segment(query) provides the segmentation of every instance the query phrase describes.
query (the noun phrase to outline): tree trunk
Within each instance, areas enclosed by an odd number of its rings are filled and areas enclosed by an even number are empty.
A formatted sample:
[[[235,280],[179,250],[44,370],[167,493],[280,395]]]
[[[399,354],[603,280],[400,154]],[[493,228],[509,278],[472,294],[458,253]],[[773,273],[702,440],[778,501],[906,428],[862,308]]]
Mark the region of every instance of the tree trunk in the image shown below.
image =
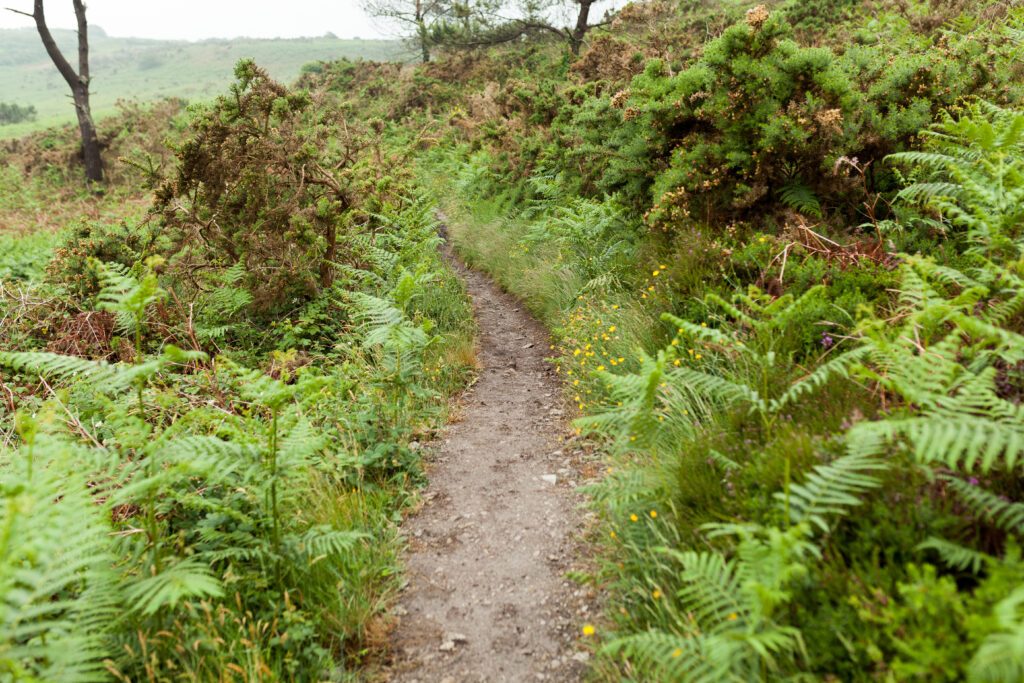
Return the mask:
[[[418,40],[420,45],[422,62],[427,64],[430,60],[430,55],[428,33],[424,9],[422,4],[422,0],[416,0],[415,20],[417,28]]]
[[[594,0],[578,0],[579,8],[576,25],[570,36],[570,45],[573,56],[578,56],[584,39],[590,28],[589,21],[590,10]]]
[[[96,127],[91,115],[89,100],[88,86],[82,86],[74,92],[74,101],[82,143],[83,161],[87,179],[92,182],[102,182],[104,177],[101,156],[101,150]]]
[[[46,23],[43,0],[34,0],[34,10],[31,16],[34,20],[42,42],[50,58],[71,89],[82,141],[83,160],[87,179],[91,182],[103,182],[103,169],[97,132],[92,118],[89,97],[89,84],[90,86],[88,31],[85,6],[83,0],[73,0],[77,22],[79,67],[77,73],[61,52]]]

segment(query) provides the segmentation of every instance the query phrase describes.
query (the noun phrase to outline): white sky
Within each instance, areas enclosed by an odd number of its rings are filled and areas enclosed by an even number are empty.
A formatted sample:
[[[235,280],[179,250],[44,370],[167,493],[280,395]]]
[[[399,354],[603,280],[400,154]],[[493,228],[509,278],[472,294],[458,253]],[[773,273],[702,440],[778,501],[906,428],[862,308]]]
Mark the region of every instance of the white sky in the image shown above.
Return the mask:
[[[87,16],[90,24],[102,27],[109,36],[196,40],[210,38],[256,37],[260,38],[321,36],[330,31],[342,38],[396,38],[395,29],[369,17],[361,8],[359,0],[139,0],[87,0]],[[72,0],[45,0],[48,24],[53,28],[75,28]],[[31,12],[33,0],[0,0],[0,29],[33,26],[31,19],[1,9],[7,7]],[[623,6],[626,0],[599,0],[592,10],[591,21],[597,21],[606,8]],[[566,13],[571,15],[572,5],[566,2]]]
[[[173,0],[161,2],[154,0],[87,0],[87,15],[90,25],[101,26],[110,36],[194,40],[210,38],[259,37],[263,38],[317,36],[332,32],[342,38],[387,38],[391,31],[377,24],[362,11],[357,0]],[[46,0],[45,7],[48,23],[53,28],[73,28],[75,24],[71,0]],[[29,18],[0,9],[0,29],[34,25]],[[9,7],[31,12],[33,0],[0,0],[0,8]]]

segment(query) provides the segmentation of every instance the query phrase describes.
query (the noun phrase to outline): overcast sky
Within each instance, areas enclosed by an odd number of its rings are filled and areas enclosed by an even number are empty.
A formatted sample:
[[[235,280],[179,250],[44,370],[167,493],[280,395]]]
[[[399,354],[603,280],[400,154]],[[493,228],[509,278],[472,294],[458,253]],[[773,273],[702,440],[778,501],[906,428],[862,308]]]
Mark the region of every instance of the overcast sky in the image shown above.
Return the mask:
[[[90,24],[100,26],[111,36],[198,40],[206,38],[320,36],[330,31],[342,38],[360,37],[365,38],[389,37],[391,31],[386,27],[379,26],[362,11],[357,0],[172,0],[166,3],[154,0],[87,0],[87,14]],[[54,28],[73,28],[75,24],[71,0],[48,0],[45,4],[48,22]],[[0,28],[32,26],[31,19],[0,10]],[[32,11],[32,0],[0,0],[0,6]]]
[[[258,37],[263,38],[320,36],[330,31],[342,38],[396,38],[395,29],[371,18],[361,9],[359,0],[173,0],[161,2],[154,0],[87,0],[87,14],[90,24],[102,27],[110,36],[196,40],[211,38]],[[72,0],[47,0],[45,6],[48,23],[53,28],[75,28]],[[32,26],[31,19],[0,9],[0,28],[8,28]],[[598,19],[605,9],[623,6],[627,0],[598,0],[592,12],[592,20]],[[32,10],[33,0],[0,0],[0,8],[7,7],[28,11]],[[571,3],[566,2],[566,12],[571,14]]]

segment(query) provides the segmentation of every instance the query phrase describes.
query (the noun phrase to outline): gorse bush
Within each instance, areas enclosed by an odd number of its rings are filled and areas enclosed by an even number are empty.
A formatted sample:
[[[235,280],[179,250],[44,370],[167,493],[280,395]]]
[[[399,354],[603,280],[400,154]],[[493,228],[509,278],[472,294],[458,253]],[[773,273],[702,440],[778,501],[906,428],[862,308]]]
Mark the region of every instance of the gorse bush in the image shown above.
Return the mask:
[[[168,249],[169,266],[189,274],[178,279],[187,282],[205,268],[225,269],[241,263],[254,306],[265,312],[304,301],[332,285],[338,263],[358,263],[362,255],[353,251],[359,243],[351,238],[366,221],[366,214],[398,201],[380,165],[381,152],[373,136],[357,122],[338,121],[324,103],[305,91],[293,92],[275,82],[253,63],[242,61],[236,68],[237,81],[232,92],[198,114],[193,124],[194,133],[178,146],[176,173],[163,180],[154,175],[156,202],[154,208],[172,242]]]

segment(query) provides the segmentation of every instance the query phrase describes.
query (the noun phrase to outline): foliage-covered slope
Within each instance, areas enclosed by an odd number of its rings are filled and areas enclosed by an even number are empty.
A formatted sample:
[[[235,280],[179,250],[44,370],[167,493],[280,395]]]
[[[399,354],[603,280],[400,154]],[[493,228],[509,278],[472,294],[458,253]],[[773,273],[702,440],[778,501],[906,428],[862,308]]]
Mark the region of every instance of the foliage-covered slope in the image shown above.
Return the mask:
[[[53,621],[32,624],[63,636],[115,604],[133,607],[94,647],[120,646],[116,669],[138,672],[142,642],[162,645],[158,659],[191,672],[229,663],[294,677],[298,661],[316,668],[373,640],[372,618],[390,578],[392,543],[324,547],[328,579],[303,573],[301,554],[315,529],[385,538],[417,459],[407,445],[432,399],[431,381],[452,390],[464,368],[467,309],[432,250],[425,189],[444,199],[456,247],[526,301],[554,332],[557,367],[578,407],[580,440],[607,455],[607,472],[588,489],[601,523],[593,538],[600,566],[587,580],[607,596],[605,613],[581,631],[597,655],[592,673],[606,680],[1023,680],[1021,400],[1024,390],[1022,22],[1020,4],[977,0],[653,1],[629,5],[573,59],[563,45],[538,39],[487,50],[453,51],[419,67],[344,61],[316,64],[287,92],[244,63],[233,95],[197,114],[190,132],[174,117],[170,155],[132,135],[116,136],[157,191],[157,214],[117,227],[104,212],[137,188],[125,175],[104,199],[74,199],[98,214],[69,232],[45,276],[29,241],[1,266],[33,281],[3,299],[6,343],[21,349],[49,349],[72,357],[7,354],[8,405],[28,405],[49,419],[6,422],[11,496],[45,497],[56,477],[80,488],[81,463],[109,469],[113,450],[140,488],[92,498],[112,514],[75,520],[93,531],[119,530],[116,571],[131,593],[109,589],[109,564],[81,566],[87,584],[68,585],[42,560],[30,576],[44,588],[18,595],[67,595]],[[39,186],[4,212],[30,224],[46,185],[63,186],[70,148],[49,134],[7,148],[11,184],[30,168]],[[268,623],[263,660],[243,664],[239,649],[187,660],[169,649],[180,635],[236,643]],[[276,485],[286,477],[299,497],[321,485],[360,511],[311,520]],[[179,469],[164,440],[183,431],[190,458],[214,471]],[[316,610],[332,571],[346,579],[345,606]],[[65,662],[19,649],[17,658],[42,670]],[[294,459],[277,460],[279,436],[296,431]],[[297,514],[283,527],[274,499]],[[85,496],[67,499],[68,511],[89,507]],[[46,557],[24,542],[20,557]],[[227,456],[252,466],[219,468]]]
[[[253,58],[276,78],[289,81],[297,77],[302,66],[310,61],[343,58],[377,60],[397,59],[404,53],[400,43],[383,40],[345,40],[331,37],[267,40],[242,38],[193,42],[112,37],[93,29],[90,42],[93,83],[92,109],[99,118],[112,114],[119,99],[136,99],[142,101],[171,97],[202,101],[215,96],[229,84],[234,63],[243,58]],[[0,127],[0,138],[19,137],[30,131],[74,121],[74,113],[68,101],[65,84],[47,56],[35,31],[27,29],[2,29],[0,33],[0,102],[35,107],[39,115],[34,122]],[[55,37],[68,54],[75,54],[74,32],[55,29]]]
[[[455,53],[402,82],[342,64],[322,68],[322,84],[358,98],[376,92],[377,112],[442,143],[422,156],[423,175],[454,200],[461,217],[451,228],[461,252],[525,298],[554,330],[561,373],[581,412],[578,428],[609,455],[608,475],[590,489],[604,526],[597,538],[605,562],[591,580],[610,596],[605,620],[583,631],[596,639],[598,677],[633,680],[1021,680],[1021,530],[1015,522],[1021,494],[1021,214],[1021,8],[1000,2],[653,2],[632,4],[572,62],[557,45],[536,44],[489,53]]]
[[[398,520],[421,475],[416,445],[444,418],[446,398],[462,384],[472,362],[472,318],[461,284],[439,257],[433,203],[377,161],[391,156],[371,130],[333,116],[330,100],[287,90],[251,62],[239,63],[231,93],[192,113],[177,132],[180,143],[162,157],[134,149],[137,175],[113,175],[108,195],[67,201],[72,208],[103,207],[93,221],[81,216],[56,236],[44,231],[9,240],[0,271],[0,489],[4,538],[0,554],[0,669],[20,680],[348,680],[377,654],[386,628],[382,612],[398,588]],[[64,164],[49,165],[32,154],[37,139],[12,157],[53,175],[34,182],[60,187]],[[156,189],[153,211],[120,209],[120,223],[107,219],[127,197],[137,202],[142,182]],[[5,171],[18,180],[24,167],[18,162]],[[335,145],[344,127],[348,144]]]

